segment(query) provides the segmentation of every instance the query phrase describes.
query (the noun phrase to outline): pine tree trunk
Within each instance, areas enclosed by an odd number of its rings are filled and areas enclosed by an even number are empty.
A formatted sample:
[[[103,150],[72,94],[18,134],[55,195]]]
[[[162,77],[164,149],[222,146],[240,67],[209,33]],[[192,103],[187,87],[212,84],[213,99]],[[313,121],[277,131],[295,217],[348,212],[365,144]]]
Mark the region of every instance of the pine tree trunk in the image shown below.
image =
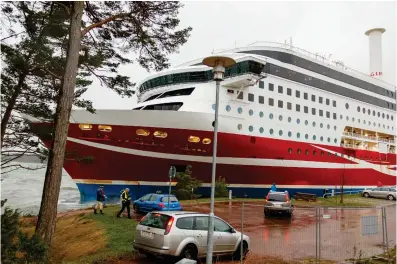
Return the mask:
[[[10,99],[7,103],[7,106],[1,121],[1,148],[3,145],[3,141],[5,134],[7,125],[11,116],[11,113],[14,108],[17,99],[21,92],[21,89],[24,83],[26,75],[22,73],[19,77],[18,83],[15,87],[12,95]]]
[[[44,241],[50,250],[52,238],[55,230],[58,200],[60,189],[62,171],[64,160],[70,114],[74,97],[74,92],[77,72],[81,38],[81,23],[83,12],[84,2],[73,2],[73,6],[70,19],[70,24],[68,50],[64,74],[57,104],[52,146],[49,155],[47,168],[43,190],[41,205],[39,213],[38,220],[36,227],[36,232]]]

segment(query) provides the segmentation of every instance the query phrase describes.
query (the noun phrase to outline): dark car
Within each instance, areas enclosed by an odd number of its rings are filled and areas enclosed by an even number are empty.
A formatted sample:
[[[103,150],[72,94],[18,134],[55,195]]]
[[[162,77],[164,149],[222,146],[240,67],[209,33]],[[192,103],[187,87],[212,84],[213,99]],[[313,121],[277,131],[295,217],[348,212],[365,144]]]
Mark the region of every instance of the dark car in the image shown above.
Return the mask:
[[[177,198],[173,195],[170,196],[170,203],[168,207],[168,194],[159,194],[151,193],[153,194],[148,194],[138,199],[133,202],[133,208],[135,212],[140,212],[163,211],[182,211],[182,208]]]

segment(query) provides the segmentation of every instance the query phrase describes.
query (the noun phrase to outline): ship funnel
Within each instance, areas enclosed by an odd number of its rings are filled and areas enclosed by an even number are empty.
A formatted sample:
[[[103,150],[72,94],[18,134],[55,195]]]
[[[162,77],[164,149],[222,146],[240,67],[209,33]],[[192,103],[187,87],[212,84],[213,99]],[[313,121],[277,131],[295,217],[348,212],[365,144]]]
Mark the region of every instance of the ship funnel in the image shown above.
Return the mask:
[[[381,34],[385,32],[385,28],[374,28],[365,32],[365,35],[369,36],[369,44],[370,66],[370,75],[375,78],[382,79],[383,75],[382,68],[382,49]]]

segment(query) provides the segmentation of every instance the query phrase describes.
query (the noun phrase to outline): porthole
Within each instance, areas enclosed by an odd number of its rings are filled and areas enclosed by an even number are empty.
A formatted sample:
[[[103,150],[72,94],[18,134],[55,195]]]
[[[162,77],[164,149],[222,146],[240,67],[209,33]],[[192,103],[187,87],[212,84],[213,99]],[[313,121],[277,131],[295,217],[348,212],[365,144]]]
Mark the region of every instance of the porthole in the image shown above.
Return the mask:
[[[273,119],[273,114],[271,112],[269,115],[270,120],[271,119]]]
[[[274,132],[274,130],[272,129],[270,129],[269,132],[272,136]]]
[[[212,104],[212,109],[215,110],[216,108],[216,104]]]
[[[292,148],[288,148],[288,153],[292,154],[290,153],[292,153]]]
[[[288,133],[288,137],[291,137],[292,136],[292,132],[290,130]]]
[[[189,136],[188,141],[193,143],[197,143],[200,142],[200,138],[196,136]]]
[[[335,125],[334,128],[335,132],[337,128]]]
[[[389,119],[389,114],[386,115],[387,119],[388,121]]]
[[[335,145],[337,143],[337,139],[335,137],[334,141]]]
[[[349,121],[349,117],[347,116],[346,115],[346,120]]]
[[[279,115],[279,121],[282,121],[283,118],[282,115]]]
[[[279,130],[279,136],[282,136],[283,135],[283,131],[281,130]]]
[[[211,139],[207,138],[204,138],[202,141],[203,144],[210,144],[211,143]]]
[[[305,155],[309,155],[309,150],[307,148],[305,151]]]
[[[261,110],[260,112],[259,115],[262,119],[264,115],[264,114]]]
[[[297,124],[300,124],[300,119],[298,117],[297,122]]]
[[[264,128],[262,127],[261,126],[259,130],[261,134],[262,133],[264,132]]]
[[[327,125],[327,129],[330,129],[330,125],[328,123]]]
[[[362,108],[362,111],[365,115],[366,111],[365,108]]]
[[[330,137],[329,138],[328,136],[327,141],[330,142]]]
[[[79,128],[82,130],[91,130],[92,129],[92,125],[90,124],[79,124]]]
[[[364,119],[363,124],[366,124],[366,120],[365,121]]]
[[[249,114],[251,117],[254,113],[252,109],[249,110]]]
[[[312,126],[313,125],[314,128],[316,126],[316,124],[313,120]]]
[[[323,128],[323,123],[320,123],[320,128]]]
[[[160,131],[155,131],[154,134],[155,137],[162,138],[166,138],[168,134],[166,132]]]
[[[309,135],[308,137],[308,134],[305,134],[305,139],[308,139]]]
[[[357,111],[360,112],[360,106],[357,106]]]
[[[321,151],[321,156],[324,156],[324,151]]]
[[[321,143],[323,140],[323,136],[321,136],[320,139]]]
[[[382,117],[384,120],[385,116],[385,113],[382,113]]]
[[[312,137],[314,141],[316,140],[316,136],[314,134],[313,137]]]
[[[252,132],[254,128],[252,128],[254,127],[250,125],[249,127],[249,131]]]
[[[300,138],[300,133],[298,131],[297,136],[297,138]]]
[[[371,125],[371,121],[369,121],[368,123],[369,127]]]
[[[146,136],[150,135],[150,131],[145,129],[137,129],[136,132],[137,135],[142,136]]]
[[[308,125],[308,120],[305,120],[305,125]]]
[[[291,122],[292,120],[292,118],[290,117],[288,117],[288,122]]]
[[[326,155],[331,156],[331,153],[329,152],[326,153],[328,154]]]
[[[301,151],[298,147],[297,152],[297,154],[301,154]]]
[[[238,130],[242,130],[242,125],[240,124],[238,124]]]
[[[238,113],[241,114],[242,114],[243,111],[241,107],[238,108]]]
[[[352,121],[353,122],[355,122],[355,118],[353,116]]]
[[[316,150],[313,150],[313,156],[316,156]]]
[[[349,109],[349,104],[347,102],[345,105],[346,110],[347,109]]]
[[[108,125],[98,125],[98,130],[102,132],[110,132],[112,131],[112,127]]]
[[[373,115],[374,117],[376,113],[374,109],[373,111]]]
[[[340,115],[340,119],[342,120],[343,119],[343,115]]]
[[[226,107],[226,111],[229,112],[231,111],[231,109],[230,105],[227,105]]]
[[[360,123],[360,119],[358,119],[358,123]]]

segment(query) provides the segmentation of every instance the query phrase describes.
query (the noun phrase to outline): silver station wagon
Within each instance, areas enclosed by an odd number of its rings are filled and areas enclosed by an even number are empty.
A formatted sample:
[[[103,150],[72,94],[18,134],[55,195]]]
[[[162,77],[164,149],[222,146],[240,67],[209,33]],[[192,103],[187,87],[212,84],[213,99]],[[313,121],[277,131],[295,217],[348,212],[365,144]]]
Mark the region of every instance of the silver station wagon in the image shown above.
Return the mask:
[[[192,212],[152,212],[145,216],[136,227],[136,234],[134,244],[134,248],[139,252],[144,254],[150,258],[156,255],[163,255],[177,257],[179,260],[184,258],[193,260],[206,256],[207,246],[207,239],[209,215]],[[215,216],[214,225],[214,255],[232,255],[236,259],[240,259],[241,247],[240,249],[241,233],[237,231],[226,222],[220,218]],[[250,245],[249,236],[243,235],[243,256],[245,257],[249,250]]]

